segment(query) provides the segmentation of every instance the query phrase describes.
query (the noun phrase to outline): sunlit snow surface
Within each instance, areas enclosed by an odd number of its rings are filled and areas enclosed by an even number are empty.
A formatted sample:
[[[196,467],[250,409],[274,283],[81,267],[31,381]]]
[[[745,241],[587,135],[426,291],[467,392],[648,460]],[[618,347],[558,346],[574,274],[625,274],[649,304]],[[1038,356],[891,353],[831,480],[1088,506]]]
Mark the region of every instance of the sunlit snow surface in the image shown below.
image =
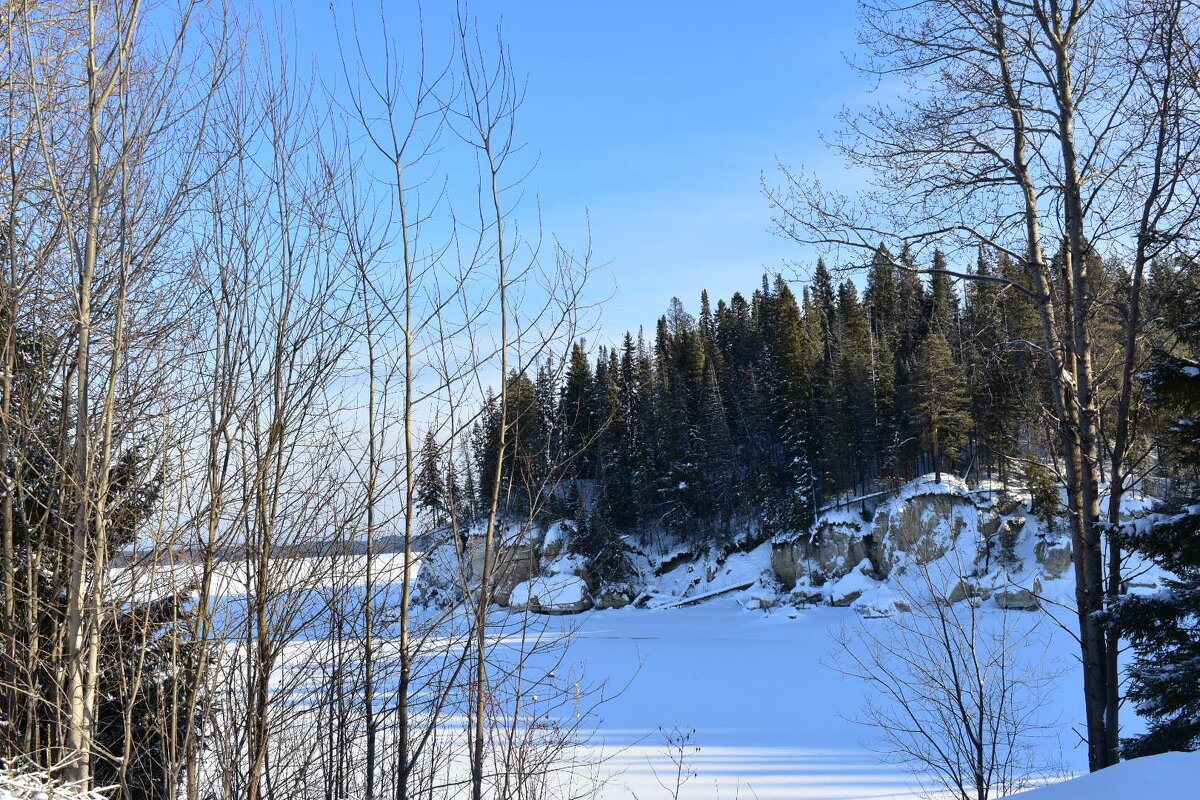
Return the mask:
[[[866,687],[828,667],[836,647],[829,632],[844,624],[857,625],[856,615],[847,609],[821,607],[800,611],[748,611],[732,599],[715,599],[699,606],[656,611],[641,609],[608,610],[555,621],[563,627],[578,625],[565,660],[582,665],[590,679],[607,679],[610,690],[625,688],[600,708],[595,746],[606,755],[604,798],[655,798],[672,796],[658,781],[674,787],[675,768],[659,728],[695,730],[686,767],[697,773],[685,784],[682,798],[900,798],[918,795],[902,766],[887,763],[871,750],[872,730],[850,721],[859,712]],[[1039,635],[1049,642],[1046,667],[1062,673],[1052,688],[1044,719],[1060,732],[1044,745],[1059,750],[1070,771],[1082,771],[1085,755],[1072,728],[1082,719],[1078,671],[1071,637],[1048,620]],[[889,625],[886,619],[866,623]]]
[[[1187,753],[1173,752],[1126,761],[1098,772],[1080,776],[1075,779],[1013,796],[1022,800],[1143,800],[1180,800],[1197,796],[1196,780],[1200,773],[1200,753]]]

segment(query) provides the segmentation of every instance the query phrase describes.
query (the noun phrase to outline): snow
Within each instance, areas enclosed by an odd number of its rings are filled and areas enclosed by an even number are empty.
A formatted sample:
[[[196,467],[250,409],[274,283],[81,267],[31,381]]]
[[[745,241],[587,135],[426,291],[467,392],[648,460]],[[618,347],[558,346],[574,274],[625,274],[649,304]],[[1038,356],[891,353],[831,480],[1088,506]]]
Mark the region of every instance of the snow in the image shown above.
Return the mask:
[[[548,576],[536,578],[530,581],[517,584],[510,594],[510,606],[521,607],[528,607],[535,598],[541,607],[546,608],[575,605],[583,602],[587,595],[587,586],[583,579],[575,575],[567,573],[560,573]]]
[[[941,472],[940,479],[936,473],[928,473],[906,484],[900,491],[895,499],[902,501],[921,495],[949,495],[966,496],[970,495],[970,489],[965,481],[953,475]]]
[[[1152,798],[1156,800],[1180,800],[1196,796],[1196,781],[1200,773],[1200,753],[1184,753],[1174,752],[1130,760],[1100,771],[1034,790],[1012,796],[1021,800],[1123,800],[1137,798]]]
[[[575,530],[575,522],[568,520],[556,521],[549,525],[542,540],[542,547],[547,549],[557,545],[563,544]]]
[[[921,795],[901,765],[880,762],[872,729],[852,721],[861,711],[868,687],[829,668],[837,652],[832,633],[857,625],[858,609],[821,607],[800,611],[785,607],[764,612],[745,610],[736,598],[722,597],[694,606],[660,610],[626,608],[552,620],[555,625],[577,624],[562,661],[583,668],[589,680],[604,680],[618,691],[597,710],[601,718],[591,747],[605,760],[602,800],[664,797],[653,773],[673,770],[660,727],[695,730],[690,766],[698,772],[682,793],[689,800],[714,800],[734,797],[827,799],[874,798],[900,800]],[[1071,773],[1085,769],[1086,755],[1073,728],[1082,718],[1074,642],[1068,633],[1047,622],[1040,630],[1049,647],[1044,657],[1047,669],[1054,672],[1050,703],[1038,712],[1044,720],[1060,722],[1047,746],[1062,750]],[[884,603],[890,590],[880,588],[874,602]],[[873,626],[891,624],[882,618],[865,623]]]
[[[863,592],[861,596],[851,604],[850,608],[863,617],[870,619],[885,618],[912,610],[909,601],[900,592],[885,586],[880,586]]]
[[[107,793],[96,791],[85,792],[68,784],[53,780],[45,774],[40,772],[20,771],[6,768],[0,770],[0,800],[107,800]]]
[[[1051,702],[1033,712],[1054,729],[1054,738],[1046,743],[1073,773],[1084,769],[1087,755],[1078,744],[1082,711],[1077,647],[1071,635],[1072,578],[1048,578],[1037,564],[1034,547],[1048,535],[1024,506],[1008,516],[1027,519],[1010,561],[975,563],[983,498],[956,477],[928,475],[906,486],[889,502],[893,511],[912,498],[936,493],[962,497],[969,503],[953,503],[955,517],[939,522],[927,537],[948,552],[926,564],[907,555],[888,582],[877,581],[871,560],[862,559],[846,574],[815,588],[804,575],[800,584],[850,608],[795,608],[771,572],[771,543],[741,553],[697,552],[676,542],[662,542],[661,553],[645,556],[638,588],[649,596],[646,608],[627,608],[550,618],[518,613],[534,603],[542,609],[589,606],[585,558],[563,552],[542,565],[542,575],[518,584],[510,594],[510,611],[494,610],[499,619],[545,621],[541,639],[551,646],[529,657],[529,668],[546,674],[583,674],[588,684],[603,683],[608,698],[599,705],[595,736],[583,745],[603,782],[600,799],[666,797],[656,777],[674,769],[661,729],[694,730],[688,767],[697,773],[681,796],[692,800],[725,797],[836,799],[913,797],[920,793],[899,764],[881,763],[872,729],[852,723],[868,697],[869,687],[829,668],[838,651],[833,630],[892,625],[887,618],[904,612],[914,592],[904,579],[929,576],[943,596],[967,575],[976,590],[990,592],[1039,587],[1044,613],[1061,616],[1061,628],[1038,612],[1025,615],[1031,623],[1041,618],[1038,647],[1021,652],[1022,666],[1049,674]],[[457,591],[458,558],[452,542],[423,554],[416,591],[418,601],[434,603]],[[570,534],[569,523],[554,523],[543,532],[530,526],[510,526],[501,538],[555,544]],[[818,524],[867,529],[859,507],[826,511]],[[285,658],[292,665],[312,664],[321,642],[299,636]],[[563,707],[579,709],[579,681],[572,679],[538,692],[562,691]],[[1082,800],[1083,794],[1032,794],[1030,800]],[[983,614],[997,621],[1002,614],[993,601],[981,605]],[[402,561],[378,569],[399,579],[404,574]],[[1142,724],[1128,712],[1123,733],[1135,734]],[[1087,800],[1125,796],[1092,793]],[[1040,791],[1072,791],[1065,784]],[[1142,498],[1129,498],[1142,510]],[[323,636],[315,627],[305,635]],[[566,650],[553,643],[562,636]],[[1172,800],[1176,795],[1149,793]]]
[[[877,588],[880,583],[870,576],[873,569],[869,560],[863,559],[856,567],[844,576],[828,585],[827,592],[828,599],[831,603],[836,604],[849,598]]]

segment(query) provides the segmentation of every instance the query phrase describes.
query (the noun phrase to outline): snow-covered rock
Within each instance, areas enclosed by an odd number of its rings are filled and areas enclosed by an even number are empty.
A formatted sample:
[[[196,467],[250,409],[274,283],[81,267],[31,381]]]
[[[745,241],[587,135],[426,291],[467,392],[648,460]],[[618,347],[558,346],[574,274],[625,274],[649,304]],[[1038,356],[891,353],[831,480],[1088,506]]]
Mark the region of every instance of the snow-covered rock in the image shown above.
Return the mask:
[[[894,589],[883,586],[864,591],[851,605],[852,610],[864,618],[870,619],[891,617],[898,613],[911,612],[911,606],[908,599]]]
[[[1047,537],[1039,540],[1035,546],[1035,556],[1046,575],[1052,578],[1056,578],[1066,573],[1072,564],[1072,551],[1070,543],[1065,537]]]
[[[961,480],[946,475],[938,482],[930,475],[906,485],[894,499],[880,506],[873,521],[874,538],[881,542],[880,570],[885,577],[910,561],[920,567],[943,557],[966,530],[979,531],[979,511]]]
[[[1040,607],[1040,601],[1036,588],[1030,589],[1014,585],[992,592],[992,598],[998,607],[1008,610],[1034,610]]]
[[[837,607],[850,606],[867,592],[878,588],[879,582],[872,577],[873,568],[869,559],[863,559],[853,570],[837,580],[827,585],[826,594],[830,605]]]
[[[511,592],[518,584],[528,581],[540,573],[540,546],[545,532],[535,525],[517,525],[497,526],[492,544],[492,589],[495,600],[502,605],[509,605]],[[468,531],[466,547],[472,580],[478,580],[482,574],[487,546],[486,528],[484,523],[478,523]]]
[[[566,572],[537,578],[515,585],[508,597],[509,607],[514,610],[527,610],[540,613],[553,614],[567,614],[578,613],[592,608],[592,601],[588,593],[586,582],[580,577]]]

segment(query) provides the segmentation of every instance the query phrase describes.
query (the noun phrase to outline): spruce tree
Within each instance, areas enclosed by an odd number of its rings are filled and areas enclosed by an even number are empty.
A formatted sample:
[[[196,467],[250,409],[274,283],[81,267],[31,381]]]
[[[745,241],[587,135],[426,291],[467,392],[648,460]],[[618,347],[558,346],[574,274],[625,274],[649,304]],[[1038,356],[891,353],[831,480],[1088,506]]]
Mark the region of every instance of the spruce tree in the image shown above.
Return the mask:
[[[450,504],[446,482],[442,473],[439,448],[433,430],[426,434],[419,456],[419,468],[417,476],[416,498],[418,506],[426,511],[432,524],[436,527],[442,525],[446,520]]]
[[[934,254],[931,273],[930,288],[928,299],[928,331],[941,333],[949,343],[958,344],[959,300],[953,278],[944,272],[948,267],[944,253],[938,249]]]
[[[572,347],[563,384],[559,406],[559,418],[563,427],[563,454],[573,465],[573,473],[576,477],[587,478],[593,477],[593,458],[588,446],[596,432],[597,422],[595,413],[595,386],[591,367],[583,341],[575,343]]]
[[[1183,352],[1158,354],[1145,377],[1155,407],[1165,413],[1168,424],[1160,442],[1164,457],[1163,467],[1173,472],[1179,489],[1148,518],[1123,531],[1121,543],[1160,565],[1169,575],[1165,589],[1150,595],[1125,595],[1110,610],[1106,619],[1131,641],[1135,654],[1128,696],[1148,723],[1147,733],[1123,741],[1123,756],[1136,757],[1174,750],[1200,749],[1200,589],[1200,435],[1200,295],[1200,274],[1193,274],[1168,308]]]
[[[868,320],[853,283],[848,280],[838,286],[837,328],[840,333],[836,358],[837,433],[840,452],[837,489],[861,489],[868,479],[874,476],[877,460],[875,429],[876,414],[874,393],[871,378],[871,339]]]
[[[931,453],[936,479],[940,481],[942,458],[953,459],[960,454],[967,441],[973,423],[969,414],[970,402],[963,370],[954,360],[948,343],[940,332],[934,331],[923,342],[918,353],[914,384],[914,420],[920,432],[922,444]]]

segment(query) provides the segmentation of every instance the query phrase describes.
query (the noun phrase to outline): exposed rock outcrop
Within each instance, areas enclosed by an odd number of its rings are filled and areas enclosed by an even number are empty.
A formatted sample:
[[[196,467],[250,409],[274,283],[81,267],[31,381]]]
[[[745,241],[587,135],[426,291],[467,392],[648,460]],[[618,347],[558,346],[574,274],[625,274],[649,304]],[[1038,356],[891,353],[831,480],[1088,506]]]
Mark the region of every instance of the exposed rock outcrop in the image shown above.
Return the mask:
[[[923,491],[916,491],[880,507],[873,524],[876,538],[882,541],[880,571],[884,578],[909,561],[921,567],[944,556],[966,529],[979,530],[978,508],[964,491],[945,493],[938,491],[947,484],[934,484]]]

